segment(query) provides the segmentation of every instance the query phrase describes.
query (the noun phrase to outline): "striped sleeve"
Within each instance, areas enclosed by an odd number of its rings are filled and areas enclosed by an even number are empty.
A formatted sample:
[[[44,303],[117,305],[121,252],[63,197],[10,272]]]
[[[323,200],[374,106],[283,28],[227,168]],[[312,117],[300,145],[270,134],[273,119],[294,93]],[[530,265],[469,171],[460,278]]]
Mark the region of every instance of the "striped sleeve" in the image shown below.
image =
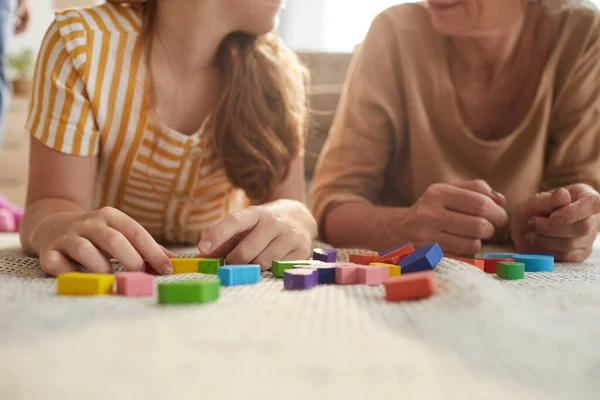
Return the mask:
[[[99,153],[98,131],[81,74],[86,60],[85,31],[61,27],[61,23],[57,20],[49,28],[43,41],[37,62],[29,115],[25,129],[33,136],[49,147],[66,154],[82,156],[95,156]]]

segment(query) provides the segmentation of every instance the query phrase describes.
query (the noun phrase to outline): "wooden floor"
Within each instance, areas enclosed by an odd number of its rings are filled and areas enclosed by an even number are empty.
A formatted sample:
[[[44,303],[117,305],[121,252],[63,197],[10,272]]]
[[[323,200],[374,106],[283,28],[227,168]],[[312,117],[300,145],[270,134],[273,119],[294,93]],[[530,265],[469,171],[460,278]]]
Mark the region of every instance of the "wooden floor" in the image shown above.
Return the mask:
[[[17,98],[12,98],[12,103],[6,119],[4,143],[0,151],[0,192],[19,206],[23,206],[25,202],[28,165],[28,153],[29,135],[24,129],[28,108],[28,98]]]

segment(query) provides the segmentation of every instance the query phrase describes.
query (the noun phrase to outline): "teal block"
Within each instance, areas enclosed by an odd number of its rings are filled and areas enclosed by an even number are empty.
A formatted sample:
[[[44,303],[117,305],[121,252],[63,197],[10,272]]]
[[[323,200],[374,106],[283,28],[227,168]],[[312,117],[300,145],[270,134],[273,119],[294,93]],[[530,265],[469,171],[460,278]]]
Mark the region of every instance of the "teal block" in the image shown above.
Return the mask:
[[[496,267],[496,275],[504,279],[509,280],[513,280],[524,279],[525,267],[522,262],[497,262]]]
[[[525,268],[525,272],[554,272],[554,256],[550,255],[536,254],[517,254],[513,257],[516,262],[520,262],[524,264]]]
[[[221,281],[222,285],[228,286],[248,284],[252,284],[260,282],[261,277],[260,274],[261,272],[260,265],[229,265],[221,267],[218,269],[217,273]]]

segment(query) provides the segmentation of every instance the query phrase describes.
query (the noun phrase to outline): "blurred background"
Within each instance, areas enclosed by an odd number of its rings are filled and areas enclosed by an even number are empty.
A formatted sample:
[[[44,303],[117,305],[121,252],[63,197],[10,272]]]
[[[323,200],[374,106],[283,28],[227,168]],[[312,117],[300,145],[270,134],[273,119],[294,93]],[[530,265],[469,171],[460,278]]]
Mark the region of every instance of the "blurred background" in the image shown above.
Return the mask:
[[[353,50],[363,40],[373,18],[381,11],[393,5],[416,1],[379,0],[288,0],[281,16],[278,32],[292,49],[296,50],[312,73],[311,92],[311,106],[315,111],[312,117],[311,133],[307,142],[307,178],[311,177],[316,159],[326,137],[341,90]],[[25,201],[27,172],[28,135],[23,129],[26,117],[36,54],[48,26],[52,21],[55,10],[59,9],[88,6],[103,3],[103,0],[30,0],[32,7],[30,25],[25,33],[12,39],[8,47],[9,76],[13,84],[14,97],[6,120],[4,145],[0,152],[0,192],[18,205],[23,206]],[[600,0],[594,0],[598,5]]]

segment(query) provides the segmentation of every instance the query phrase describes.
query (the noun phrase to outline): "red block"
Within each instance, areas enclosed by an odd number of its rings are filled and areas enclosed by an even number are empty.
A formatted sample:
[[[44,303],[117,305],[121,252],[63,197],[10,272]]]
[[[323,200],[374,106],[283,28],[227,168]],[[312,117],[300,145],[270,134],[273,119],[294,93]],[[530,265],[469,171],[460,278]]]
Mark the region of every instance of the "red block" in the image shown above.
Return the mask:
[[[354,254],[350,255],[349,260],[350,264],[351,263],[362,265],[368,265],[372,262],[375,262],[375,260],[380,257],[376,254],[368,254],[364,253],[366,254]]]
[[[156,276],[162,275],[154,269],[148,262],[144,261],[143,271],[148,274]]]
[[[154,278],[152,275],[142,272],[122,272],[115,275],[117,286],[117,293],[126,296],[152,296],[154,293]]]
[[[512,262],[516,261],[512,258],[485,258],[487,259],[483,259],[485,263],[485,264],[484,268],[486,273],[495,274],[496,270],[497,262]]]
[[[409,245],[404,246],[382,256],[372,262],[379,262],[391,264],[398,264],[398,262],[416,250],[412,244],[407,244]],[[399,259],[394,262],[390,262],[397,258]]]
[[[482,271],[486,270],[485,269],[485,260],[483,259],[478,259],[462,258],[448,257],[448,258],[456,260],[470,264],[476,267]]]
[[[384,284],[386,295],[386,299],[389,301],[397,301],[418,299],[425,298],[432,296],[435,292],[434,275],[431,271],[412,273],[395,277],[389,278]]]

